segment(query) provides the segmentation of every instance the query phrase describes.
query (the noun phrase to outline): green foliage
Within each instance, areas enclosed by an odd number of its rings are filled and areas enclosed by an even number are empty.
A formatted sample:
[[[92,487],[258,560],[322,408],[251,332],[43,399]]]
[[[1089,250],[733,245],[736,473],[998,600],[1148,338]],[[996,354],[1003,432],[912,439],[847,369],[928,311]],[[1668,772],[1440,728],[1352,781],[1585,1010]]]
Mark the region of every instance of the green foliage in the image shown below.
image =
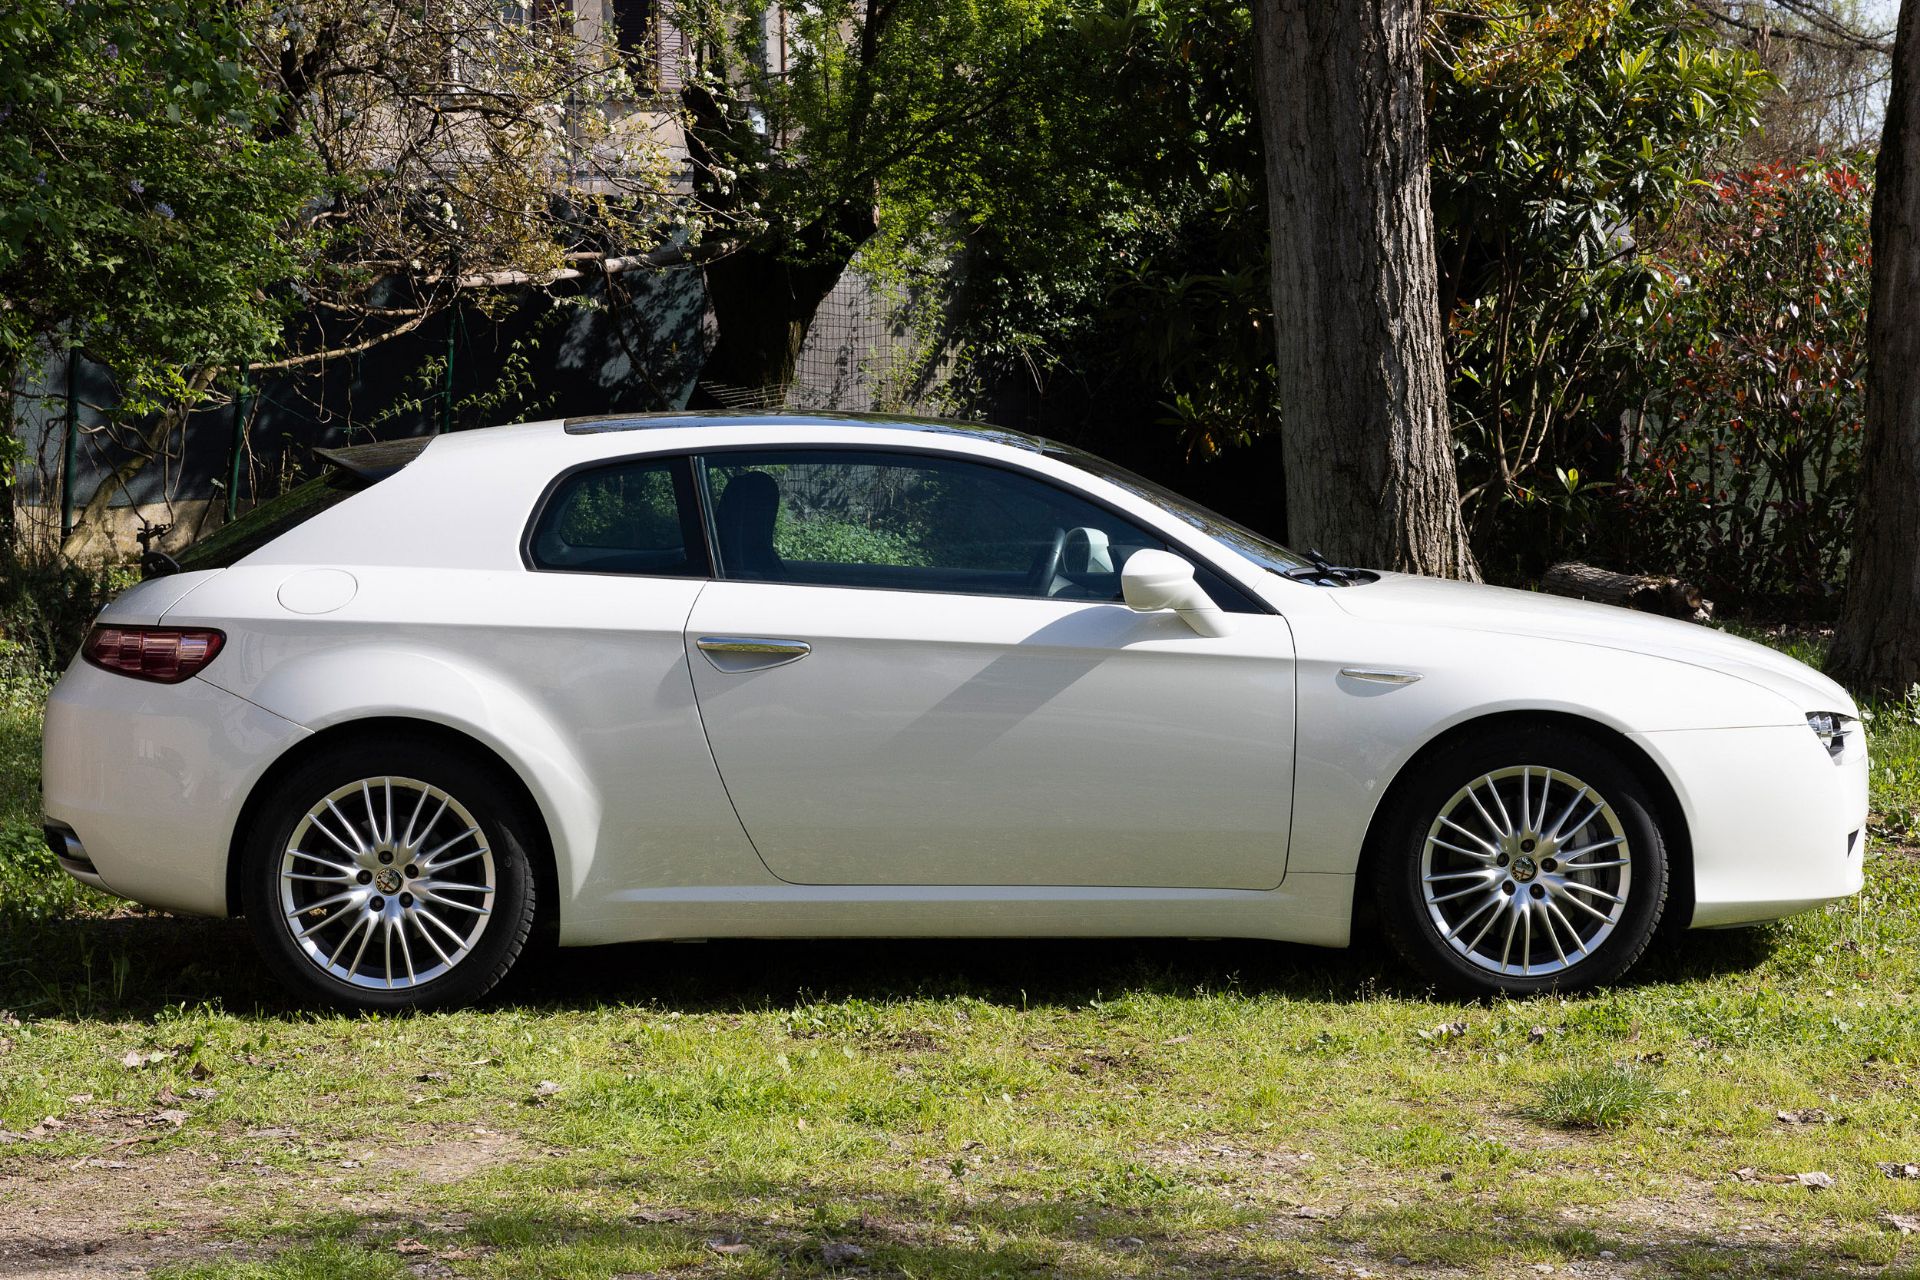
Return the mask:
[[[1082,5],[1070,20],[1053,23],[1031,53],[1058,92],[1040,111],[1017,123],[1006,148],[982,174],[993,200],[966,208],[962,389],[977,395],[1009,379],[1062,398],[1061,413],[1086,412],[1104,439],[1131,428],[1173,434],[1189,456],[1208,457],[1276,427],[1263,173],[1253,104],[1251,20],[1246,5],[1229,0],[1110,0]],[[1051,428],[1072,437],[1068,423]]]
[[[79,347],[117,374],[126,410],[138,412],[193,396],[186,369],[260,355],[277,344],[283,305],[269,290],[295,273],[302,245],[281,231],[318,187],[317,160],[295,143],[260,136],[276,105],[248,68],[252,7],[156,0],[15,0],[0,15],[0,292],[0,372],[10,380],[47,343]]]
[[[1640,239],[1659,235],[1692,183],[1742,131],[1767,80],[1744,55],[1727,51],[1683,0],[1550,5],[1529,0],[1473,0],[1436,18],[1428,50],[1436,234],[1462,470],[1482,541],[1496,542],[1494,560],[1518,564],[1518,549],[1581,536],[1612,467],[1591,448],[1633,370],[1645,304],[1660,279],[1641,262]],[[1092,436],[1107,449],[1160,438],[1190,460],[1222,454],[1278,429],[1261,142],[1254,106],[1248,8],[1235,0],[1106,0],[1049,29],[1033,55],[1046,60],[1060,103],[1021,129],[1008,153],[1024,166],[1020,177],[990,169],[997,198],[987,215],[967,222],[962,385],[981,399],[1012,381],[1040,389],[1042,428],[1067,437]]]
[[[1851,531],[1864,411],[1863,369],[1870,272],[1871,173],[1856,161],[1836,158],[1805,166],[1763,165],[1696,189],[1683,235],[1661,260],[1656,319],[1642,335],[1643,414],[1630,440],[1623,487],[1625,509],[1613,517],[1625,559],[1691,577],[1720,598],[1816,613],[1831,608],[1842,580]]]
[[[719,116],[697,118],[696,184],[708,236],[799,261],[844,260],[873,227],[861,214],[879,203],[895,231],[911,239],[946,222],[947,209],[977,203],[998,188],[987,177],[1011,131],[1049,95],[1029,55],[1034,44],[1065,7],[1061,0],[899,0],[873,5],[848,0],[682,0],[675,19],[699,50],[695,94],[713,94]],[[787,32],[786,52],[767,56],[767,32]]]
[[[1580,497],[1567,469],[1611,473],[1593,453],[1638,369],[1640,330],[1657,305],[1661,275],[1642,247],[1661,240],[1691,184],[1739,140],[1770,81],[1747,56],[1725,49],[1695,6],[1680,0],[1543,5],[1514,0],[1481,0],[1494,18],[1470,12],[1442,20],[1434,61],[1433,188],[1442,309],[1449,321],[1450,386],[1465,501],[1485,565],[1530,574],[1544,568],[1539,551],[1561,552],[1585,530],[1564,499]]]
[[[57,918],[72,912],[85,895],[81,887],[61,870],[44,841],[38,823],[41,710],[50,684],[29,649],[0,637],[0,929],[27,921]]]
[[[25,561],[0,551],[0,645],[11,645],[12,656],[0,662],[0,670],[10,670],[9,663],[31,670],[48,671],[61,669],[71,660],[95,617],[110,599],[137,579],[130,568],[110,566],[96,570],[70,564]]]

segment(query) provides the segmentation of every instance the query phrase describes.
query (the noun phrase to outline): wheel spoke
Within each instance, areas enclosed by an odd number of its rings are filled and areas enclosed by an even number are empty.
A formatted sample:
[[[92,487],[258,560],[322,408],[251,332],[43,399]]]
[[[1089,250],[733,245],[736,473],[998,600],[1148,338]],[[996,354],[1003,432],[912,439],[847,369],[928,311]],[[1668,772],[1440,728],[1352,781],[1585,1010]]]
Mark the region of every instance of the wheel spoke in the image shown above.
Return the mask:
[[[491,852],[487,848],[483,847],[450,859],[422,864],[423,870],[429,870],[437,874],[476,858],[484,857]]]
[[[366,927],[360,936],[360,943],[352,961],[348,967],[346,977],[351,980],[358,968],[373,935],[375,917],[370,913],[362,917]]]
[[[1500,970],[1503,974],[1509,966],[1509,960],[1514,934],[1519,921],[1519,913],[1510,899],[1507,913],[1508,922],[1501,954],[1500,965]]]
[[[1491,857],[1497,855],[1498,847],[1493,843],[1469,830],[1445,815],[1440,820],[1441,824],[1454,830],[1480,846],[1487,851],[1485,856]],[[1460,852],[1466,852],[1454,846],[1449,846]]]
[[[1591,852],[1595,852],[1625,843],[1625,836],[1617,836],[1590,843],[1575,849],[1563,852],[1560,857],[1563,864]]]
[[[1523,768],[1520,785],[1521,809],[1521,831],[1529,831],[1533,830],[1531,811],[1531,799],[1530,790],[1531,772],[1530,768]]]
[[[1545,834],[1547,839],[1558,839],[1565,829],[1565,824],[1579,802],[1590,794],[1590,789],[1582,784],[1568,802],[1550,831]]]
[[[329,914],[319,921],[312,924],[294,935],[296,941],[304,940],[328,926],[350,918],[347,912],[335,912]]]
[[[353,879],[353,875],[349,872],[344,871],[336,875],[316,875],[292,872],[283,872],[282,877],[287,880],[302,882],[332,883],[350,883]]]
[[[434,859],[457,843],[466,838],[478,835],[478,827],[471,827],[446,841],[425,856],[421,861],[424,865],[431,866]]]
[[[366,851],[358,842],[357,837],[354,844],[348,844],[324,824],[320,822],[317,814],[309,814],[309,825],[311,829],[318,830],[350,857],[356,859],[364,855]],[[348,830],[349,836],[354,834],[349,826]]]
[[[1495,862],[1496,855],[1463,848],[1440,839],[1436,836],[1430,838],[1430,843],[1439,847],[1490,866]]]
[[[1499,905],[1502,899],[1496,891],[1482,905],[1462,918],[1453,926],[1442,933],[1442,939],[1449,940],[1455,937],[1483,913]],[[1476,935],[1475,942],[1479,941]]]
[[[1576,954],[1575,959],[1582,957],[1587,953],[1587,945],[1577,929],[1561,910],[1557,901],[1550,897],[1543,903],[1550,917],[1557,919],[1566,929],[1575,946]]]
[[[402,846],[411,849],[413,845],[415,826],[424,807],[429,797],[428,791],[422,790],[417,793],[417,798],[413,812],[408,821],[405,833],[400,842]]]
[[[348,890],[317,901],[299,905],[286,913],[289,919],[315,910],[319,910],[351,901],[360,895],[354,890]]]
[[[396,918],[393,922],[393,930],[400,942],[403,958],[406,968],[409,985],[415,985],[418,981],[410,945],[406,936],[404,918]]]
[[[1509,812],[1491,775],[1488,775],[1483,781],[1499,812],[1502,824],[1501,829],[1502,834],[1510,836],[1515,834],[1515,829]]]
[[[1521,959],[1521,972],[1523,976],[1530,973],[1532,943],[1532,912],[1530,899],[1517,898],[1523,929],[1523,935]]]
[[[491,915],[490,909],[477,906],[442,897],[435,893],[425,892],[416,895],[435,905],[469,912],[483,917]]]
[[[1423,882],[1431,884],[1443,881],[1465,879],[1469,878],[1483,881],[1491,877],[1497,876],[1498,872],[1488,867],[1471,870],[1439,873],[1423,877]]]
[[[371,852],[352,823],[338,807],[332,798],[328,798],[325,803],[328,810],[338,818],[343,828],[354,843],[352,851],[361,856],[365,856]]]
[[[1630,859],[1619,859],[1592,863],[1561,863],[1561,869],[1565,871],[1582,872],[1616,868],[1630,865]]]
[[[435,913],[423,907],[416,907],[416,911],[422,919],[432,924],[442,931],[452,942],[457,950],[464,949],[467,945],[467,940],[445,922]]]
[[[1562,894],[1558,899],[1562,904],[1574,906],[1596,919],[1606,924],[1612,924],[1612,917],[1579,899]],[[1597,932],[1594,938],[1584,945],[1588,945],[1598,937]]]
[[[1623,898],[1590,885],[1571,880],[1565,880],[1560,883],[1563,889],[1591,894],[1603,900],[1617,905],[1624,902]]]
[[[445,881],[433,878],[424,878],[413,881],[411,887],[415,893],[435,893],[447,891],[461,891],[491,893],[495,891],[494,886],[483,884],[473,884],[456,881]]]
[[[424,921],[431,919],[439,923],[425,908],[415,907],[409,915],[423,940],[433,949],[444,965],[451,967],[454,962],[429,930],[425,928]],[[456,946],[460,945],[456,938]]]
[[[1543,925],[1562,968],[1568,963],[1568,958],[1561,944],[1550,907],[1550,900],[1542,900],[1540,911]],[[1578,943],[1578,935],[1574,934],[1576,947]]]
[[[383,963],[386,985],[390,990],[393,986],[393,937],[397,921],[391,916],[385,916],[381,918],[383,941]]]

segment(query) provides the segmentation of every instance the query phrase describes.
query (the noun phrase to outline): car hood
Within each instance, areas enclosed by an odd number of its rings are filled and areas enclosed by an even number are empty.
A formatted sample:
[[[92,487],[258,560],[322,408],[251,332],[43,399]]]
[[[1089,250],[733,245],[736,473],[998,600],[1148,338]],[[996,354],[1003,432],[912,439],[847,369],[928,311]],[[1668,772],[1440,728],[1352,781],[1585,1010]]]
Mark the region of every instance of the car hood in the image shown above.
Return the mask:
[[[1639,653],[1714,670],[1738,677],[1787,699],[1803,711],[1834,711],[1857,716],[1856,704],[1841,686],[1808,666],[1767,647],[1709,627],[1606,605],[1527,591],[1399,574],[1383,574],[1378,582],[1334,591],[1334,602],[1347,613],[1361,619],[1448,627],[1507,635],[1521,635]]]

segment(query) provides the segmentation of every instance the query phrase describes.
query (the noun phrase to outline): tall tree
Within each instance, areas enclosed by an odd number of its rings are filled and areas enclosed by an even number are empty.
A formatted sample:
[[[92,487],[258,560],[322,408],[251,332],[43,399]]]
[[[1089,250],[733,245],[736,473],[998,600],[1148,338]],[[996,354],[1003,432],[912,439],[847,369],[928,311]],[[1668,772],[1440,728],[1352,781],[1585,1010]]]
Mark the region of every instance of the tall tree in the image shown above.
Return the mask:
[[[1871,229],[1873,264],[1867,338],[1868,380],[1862,477],[1848,590],[1831,660],[1836,676],[1859,690],[1899,691],[1920,682],[1920,0],[1903,0],[1896,37],[1892,80],[1879,154]]]
[[[1266,156],[1277,362],[1289,537],[1343,561],[1432,575],[1477,578],[1460,508],[1448,410],[1433,234],[1421,44],[1423,11],[1416,0],[1255,0],[1256,74]]]

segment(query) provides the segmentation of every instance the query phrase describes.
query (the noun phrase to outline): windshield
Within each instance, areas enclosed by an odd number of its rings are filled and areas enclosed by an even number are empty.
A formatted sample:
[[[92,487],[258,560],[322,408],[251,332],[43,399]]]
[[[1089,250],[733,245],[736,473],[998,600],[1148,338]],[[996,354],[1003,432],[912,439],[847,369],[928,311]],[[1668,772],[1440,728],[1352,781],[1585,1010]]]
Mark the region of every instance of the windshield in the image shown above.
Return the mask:
[[[1312,567],[1311,562],[1288,548],[1232,520],[1194,502],[1162,486],[1095,455],[1075,450],[1049,450],[1049,455],[1090,472],[1158,506],[1230,550],[1275,573],[1284,574]]]

